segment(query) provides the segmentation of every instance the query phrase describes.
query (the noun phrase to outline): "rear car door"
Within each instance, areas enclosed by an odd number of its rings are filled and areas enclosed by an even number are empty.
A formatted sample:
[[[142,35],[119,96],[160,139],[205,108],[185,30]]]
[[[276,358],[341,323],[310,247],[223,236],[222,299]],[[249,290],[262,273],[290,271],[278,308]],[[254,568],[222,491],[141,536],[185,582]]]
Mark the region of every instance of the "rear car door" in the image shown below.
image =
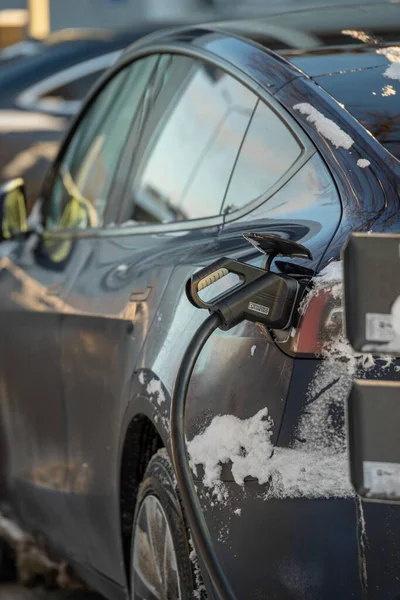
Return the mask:
[[[236,80],[212,65],[184,56],[161,55],[152,82],[147,87],[133,124],[116,179],[127,184],[118,221],[128,221],[119,225],[113,223],[99,231],[92,262],[78,276],[68,294],[68,302],[77,312],[68,314],[62,325],[63,373],[69,435],[69,463],[72,472],[70,506],[77,522],[83,522],[88,565],[115,581],[122,582],[124,575],[116,550],[120,545],[118,464],[123,420],[129,404],[131,379],[149,329],[154,324],[162,325],[164,309],[161,300],[174,269],[192,251],[190,243],[194,236],[208,239],[208,244],[215,243],[222,223],[221,208],[233,165],[256,102],[254,94]],[[162,389],[155,384],[154,401],[159,408],[163,402]],[[115,207],[109,206],[109,219],[114,221]],[[82,549],[81,539],[77,539],[77,553]]]

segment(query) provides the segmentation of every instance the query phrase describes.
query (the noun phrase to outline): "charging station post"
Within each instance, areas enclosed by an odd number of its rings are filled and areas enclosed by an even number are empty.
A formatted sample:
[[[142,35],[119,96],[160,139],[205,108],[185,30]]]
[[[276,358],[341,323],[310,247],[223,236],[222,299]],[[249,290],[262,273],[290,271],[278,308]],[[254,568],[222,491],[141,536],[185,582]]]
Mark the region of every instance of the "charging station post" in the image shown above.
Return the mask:
[[[345,329],[350,343],[356,351],[384,355],[400,356],[400,234],[369,234],[355,233],[350,238],[343,252]],[[354,380],[347,404],[347,427],[351,482],[357,493],[366,500],[386,502],[400,502],[400,381],[365,380]]]

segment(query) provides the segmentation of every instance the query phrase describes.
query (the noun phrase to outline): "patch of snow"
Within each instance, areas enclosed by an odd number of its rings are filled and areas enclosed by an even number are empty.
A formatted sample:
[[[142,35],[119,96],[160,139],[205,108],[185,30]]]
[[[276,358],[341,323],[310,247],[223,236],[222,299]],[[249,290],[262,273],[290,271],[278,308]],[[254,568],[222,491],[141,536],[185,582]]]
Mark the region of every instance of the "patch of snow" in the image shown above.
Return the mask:
[[[378,44],[379,40],[363,31],[357,30],[346,30],[348,29],[340,31],[343,35],[347,35],[355,39],[367,44]]]
[[[141,385],[145,385],[145,378],[144,373],[142,370],[139,374],[138,378],[139,382]]]
[[[308,115],[306,120],[315,125],[318,132],[327,139],[337,148],[341,147],[347,149],[348,149],[354,144],[354,140],[346,133],[333,121],[329,119],[308,103],[300,103],[293,106],[294,109],[299,111],[302,115]]]
[[[370,162],[369,160],[361,158],[357,160],[357,164],[360,168],[364,168],[369,167],[371,163]]]
[[[236,483],[243,485],[246,476],[256,477],[260,483],[264,483],[268,480],[270,473],[267,463],[273,449],[270,439],[272,434],[271,428],[273,423],[268,414],[268,409],[265,407],[252,417],[242,420],[233,415],[219,415],[215,417],[205,431],[198,435],[188,442],[187,448],[196,476],[197,474],[196,465],[204,464],[204,485],[213,488],[219,483],[223,464],[232,462],[232,474]]]
[[[256,349],[256,345],[253,345],[251,348],[251,356],[254,356]]]
[[[164,447],[163,447],[158,450],[157,449],[156,455],[166,460],[170,461],[170,458],[167,449]]]
[[[388,84],[382,88],[382,94],[380,94],[384,97],[388,97],[392,95],[396,95],[396,91],[393,87],[393,86]]]
[[[166,401],[166,399],[160,380],[153,378],[148,384],[146,390],[148,394],[155,397],[158,405],[160,405]]]
[[[195,582],[195,589],[193,592],[193,596],[196,600],[200,600],[206,597],[206,588],[203,582],[202,576],[200,568],[198,561],[197,554],[191,536],[189,536],[189,542],[191,549],[189,556],[189,558],[193,565],[193,569]]]
[[[235,515],[240,516],[242,511],[242,509],[240,508],[238,508],[233,511]]]
[[[385,77],[400,81],[400,46],[393,46],[385,48],[381,48],[376,51],[377,53],[385,56],[391,64],[384,73]]]
[[[337,283],[341,283],[343,280],[343,261],[331,261],[314,279],[315,289],[317,289],[328,284]]]

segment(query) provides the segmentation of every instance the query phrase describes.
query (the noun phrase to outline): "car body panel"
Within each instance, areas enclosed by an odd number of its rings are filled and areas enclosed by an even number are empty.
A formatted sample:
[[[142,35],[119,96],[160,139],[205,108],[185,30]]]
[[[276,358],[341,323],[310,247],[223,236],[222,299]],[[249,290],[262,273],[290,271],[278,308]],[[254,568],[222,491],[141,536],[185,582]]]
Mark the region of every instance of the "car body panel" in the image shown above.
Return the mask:
[[[52,269],[43,257],[42,242],[34,234],[26,244],[16,242],[10,254],[0,259],[0,277],[2,292],[0,299],[2,314],[0,326],[2,339],[9,340],[2,356],[3,366],[2,389],[1,400],[4,413],[9,416],[5,422],[6,438],[18,444],[18,452],[10,455],[8,479],[16,502],[21,503],[20,510],[30,525],[43,531],[55,545],[69,546],[70,526],[59,524],[59,514],[65,510],[64,498],[69,488],[69,478],[67,462],[67,436],[64,396],[61,377],[61,321],[65,307],[63,299],[68,283],[78,272],[86,258],[76,254],[65,264]]]

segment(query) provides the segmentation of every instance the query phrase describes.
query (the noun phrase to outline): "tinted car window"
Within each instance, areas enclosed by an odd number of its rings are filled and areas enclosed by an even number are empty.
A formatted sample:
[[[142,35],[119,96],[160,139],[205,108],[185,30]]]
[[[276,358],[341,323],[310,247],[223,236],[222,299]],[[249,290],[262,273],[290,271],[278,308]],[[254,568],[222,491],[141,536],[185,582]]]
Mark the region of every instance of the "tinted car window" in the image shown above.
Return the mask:
[[[230,181],[224,204],[224,212],[230,212],[241,207],[265,194],[290,168],[296,161],[300,155],[302,150],[297,140],[281,119],[273,110],[260,100],[253,115],[247,131]]]
[[[257,100],[254,94],[230,75],[215,67],[187,57],[175,57],[168,67],[171,71],[149,112],[142,136],[139,156],[134,167],[134,176],[131,188],[131,200],[133,204],[132,218],[137,221],[152,222],[165,222],[203,218],[220,214],[222,203],[237,154]]]
[[[98,95],[78,125],[61,162],[50,197],[50,208],[46,221],[47,227],[74,228],[94,227],[101,225],[108,195],[115,175],[121,153],[125,144],[133,119],[157,60],[154,56],[136,62],[116,75]]]

